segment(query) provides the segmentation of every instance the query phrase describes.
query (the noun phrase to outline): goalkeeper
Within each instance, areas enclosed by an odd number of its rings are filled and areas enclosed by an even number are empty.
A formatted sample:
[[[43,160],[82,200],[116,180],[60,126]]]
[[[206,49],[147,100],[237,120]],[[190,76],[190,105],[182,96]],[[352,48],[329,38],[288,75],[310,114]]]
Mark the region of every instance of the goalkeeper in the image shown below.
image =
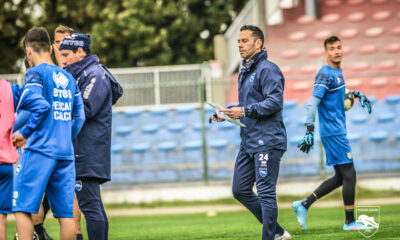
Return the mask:
[[[354,214],[355,187],[356,181],[356,174],[353,163],[353,158],[349,142],[346,136],[346,122],[344,106],[345,90],[345,84],[341,67],[341,63],[343,56],[343,51],[340,39],[336,35],[325,40],[324,44],[327,63],[320,69],[315,78],[314,88],[311,98],[307,104],[307,119],[306,124],[307,130],[305,135],[298,146],[300,150],[307,153],[313,148],[314,140],[314,126],[316,110],[318,106],[318,109],[321,139],[325,149],[326,159],[326,165],[334,167],[335,175],[325,181],[311,194],[303,200],[294,202],[292,206],[296,214],[297,219],[303,230],[307,230],[306,221],[308,208],[317,200],[341,186],[343,186],[342,192],[345,211],[345,222],[342,230],[362,230],[368,228],[361,223],[355,221]],[[365,95],[360,92],[352,92],[359,100],[362,107],[366,107],[369,113],[371,113],[371,104]]]

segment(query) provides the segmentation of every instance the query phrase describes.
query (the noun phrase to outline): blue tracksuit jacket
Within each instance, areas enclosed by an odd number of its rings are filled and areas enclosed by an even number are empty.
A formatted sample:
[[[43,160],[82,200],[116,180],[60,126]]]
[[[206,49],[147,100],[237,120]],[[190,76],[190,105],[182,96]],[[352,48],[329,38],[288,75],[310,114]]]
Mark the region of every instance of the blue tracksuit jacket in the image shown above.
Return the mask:
[[[111,138],[112,116],[112,97],[110,81],[104,71],[99,65],[99,61],[97,55],[90,55],[82,60],[70,65],[66,66],[65,70],[72,74],[75,78],[78,86],[82,94],[84,105],[86,120],[78,136],[74,141],[74,145],[76,166],[76,178],[84,180],[94,180],[103,183],[111,180]]]
[[[241,149],[249,153],[253,153],[275,149],[286,151],[287,145],[287,137],[282,115],[283,105],[284,78],[278,66],[267,60],[267,52],[261,51],[254,56],[249,62],[243,62],[243,67],[240,72],[239,77],[239,106],[245,107],[245,116],[239,120],[248,127],[241,127]]]

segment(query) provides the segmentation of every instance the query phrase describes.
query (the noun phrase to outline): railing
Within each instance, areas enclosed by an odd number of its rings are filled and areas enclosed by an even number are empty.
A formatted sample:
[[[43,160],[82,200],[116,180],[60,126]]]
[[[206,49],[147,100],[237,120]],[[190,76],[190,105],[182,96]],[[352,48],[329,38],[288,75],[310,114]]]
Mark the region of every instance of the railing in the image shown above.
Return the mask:
[[[151,106],[156,105],[177,104],[200,103],[200,93],[199,89],[200,81],[200,77],[203,76],[205,81],[207,91],[211,90],[210,72],[208,69],[208,64],[192,64],[190,65],[160,66],[154,67],[128,68],[116,68],[110,70],[120,83],[124,90],[124,94],[116,105],[117,107],[128,106]],[[23,84],[23,74],[5,74],[0,77],[10,82]],[[211,101],[211,94],[207,92],[207,101]]]

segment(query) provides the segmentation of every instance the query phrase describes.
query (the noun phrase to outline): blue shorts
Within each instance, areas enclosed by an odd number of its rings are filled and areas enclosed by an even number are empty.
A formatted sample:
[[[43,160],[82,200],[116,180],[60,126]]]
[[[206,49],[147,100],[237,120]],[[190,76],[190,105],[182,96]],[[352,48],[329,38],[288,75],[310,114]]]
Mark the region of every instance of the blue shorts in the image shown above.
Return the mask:
[[[73,208],[75,184],[75,165],[74,161],[66,160],[57,160],[37,152],[28,150],[25,150],[18,165],[15,173],[13,193],[12,210],[14,212],[38,213],[42,198],[45,191],[48,198],[54,218],[73,218]]]
[[[12,207],[12,200],[13,178],[13,165],[11,164],[0,164],[0,213],[4,214],[8,214],[11,213]]]
[[[351,163],[353,162],[353,158],[352,153],[349,142],[346,136],[347,135],[334,135],[336,136],[321,137],[322,142],[324,146],[326,157],[326,165],[331,166],[344,164]]]

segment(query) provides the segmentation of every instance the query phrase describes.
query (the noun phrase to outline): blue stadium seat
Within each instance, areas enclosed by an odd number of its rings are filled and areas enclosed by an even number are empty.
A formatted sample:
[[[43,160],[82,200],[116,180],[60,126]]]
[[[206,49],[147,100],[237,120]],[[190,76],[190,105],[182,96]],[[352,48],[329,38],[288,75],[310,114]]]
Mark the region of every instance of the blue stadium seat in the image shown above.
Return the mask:
[[[362,139],[361,141],[362,135],[359,133],[349,133],[347,136],[348,140],[349,140],[352,151],[352,153],[355,159],[356,159],[363,154],[363,144]]]
[[[128,146],[130,137],[134,129],[130,126],[122,125],[123,126],[118,126],[114,127],[114,132],[113,141],[124,146]]]
[[[187,123],[188,124],[194,122],[201,121],[200,116],[200,111],[196,110],[193,106],[180,106],[175,109],[175,113],[173,117],[174,119],[174,121],[179,122]]]
[[[171,140],[175,141],[179,144],[183,143],[187,138],[188,135],[186,130],[187,126],[187,124],[183,122],[175,122],[167,125],[168,134],[168,138],[165,140]]]
[[[232,159],[228,159],[227,156],[227,149],[229,142],[229,140],[227,139],[214,139],[209,141],[208,156],[208,161],[211,162],[217,162],[228,161],[232,161]]]
[[[157,124],[165,127],[168,122],[169,115],[169,108],[161,107],[158,108],[150,109],[147,119],[145,119],[146,123],[151,124]]]
[[[223,136],[225,138],[230,140],[230,143],[235,143],[240,136],[240,127],[237,127],[239,126],[233,124],[226,121],[225,121],[218,124],[220,136],[219,137]]]
[[[129,125],[135,128],[135,129],[140,126],[143,122],[142,119],[143,109],[137,108],[128,108],[130,109],[126,109],[123,113],[123,117],[124,115],[123,121],[124,125]]]
[[[190,141],[187,141],[183,143],[183,159],[181,159],[185,162],[195,162],[202,163],[203,159],[202,148],[202,141],[200,140],[194,140]]]
[[[378,115],[377,115],[376,119],[375,130],[383,131],[387,131],[388,132],[394,129],[395,125],[394,126],[396,116],[395,113],[389,112],[385,112]]]
[[[400,95],[391,95],[387,97],[386,97],[385,101],[388,106],[391,112],[397,113],[396,114],[399,118],[400,114]]]
[[[150,144],[146,142],[141,142],[143,143],[136,143],[132,145],[130,149],[131,151],[131,155],[133,164],[138,166],[143,165],[145,165],[151,163],[154,159],[153,160],[153,155],[149,153],[151,146]]]
[[[158,156],[156,160],[158,164],[159,163],[169,163],[167,164],[177,163],[182,161],[179,154],[174,153],[174,152],[177,147],[177,143],[174,141],[164,141],[166,142],[161,142],[157,147],[157,152]]]
[[[124,148],[123,145],[119,144],[113,144],[111,147],[111,165],[114,166],[119,166],[121,165],[122,157],[122,152]]]
[[[228,179],[232,179],[233,175],[233,172],[228,170],[229,169],[225,166],[219,166],[221,167],[213,168],[209,167],[208,173],[209,171],[209,177],[214,180],[221,180]]]
[[[156,142],[158,142],[156,135],[160,129],[160,125],[156,124],[145,124],[147,125],[143,125],[141,129],[141,133],[139,136],[135,136],[139,138],[137,139],[132,139],[135,141],[143,142],[142,141],[153,143]]]

